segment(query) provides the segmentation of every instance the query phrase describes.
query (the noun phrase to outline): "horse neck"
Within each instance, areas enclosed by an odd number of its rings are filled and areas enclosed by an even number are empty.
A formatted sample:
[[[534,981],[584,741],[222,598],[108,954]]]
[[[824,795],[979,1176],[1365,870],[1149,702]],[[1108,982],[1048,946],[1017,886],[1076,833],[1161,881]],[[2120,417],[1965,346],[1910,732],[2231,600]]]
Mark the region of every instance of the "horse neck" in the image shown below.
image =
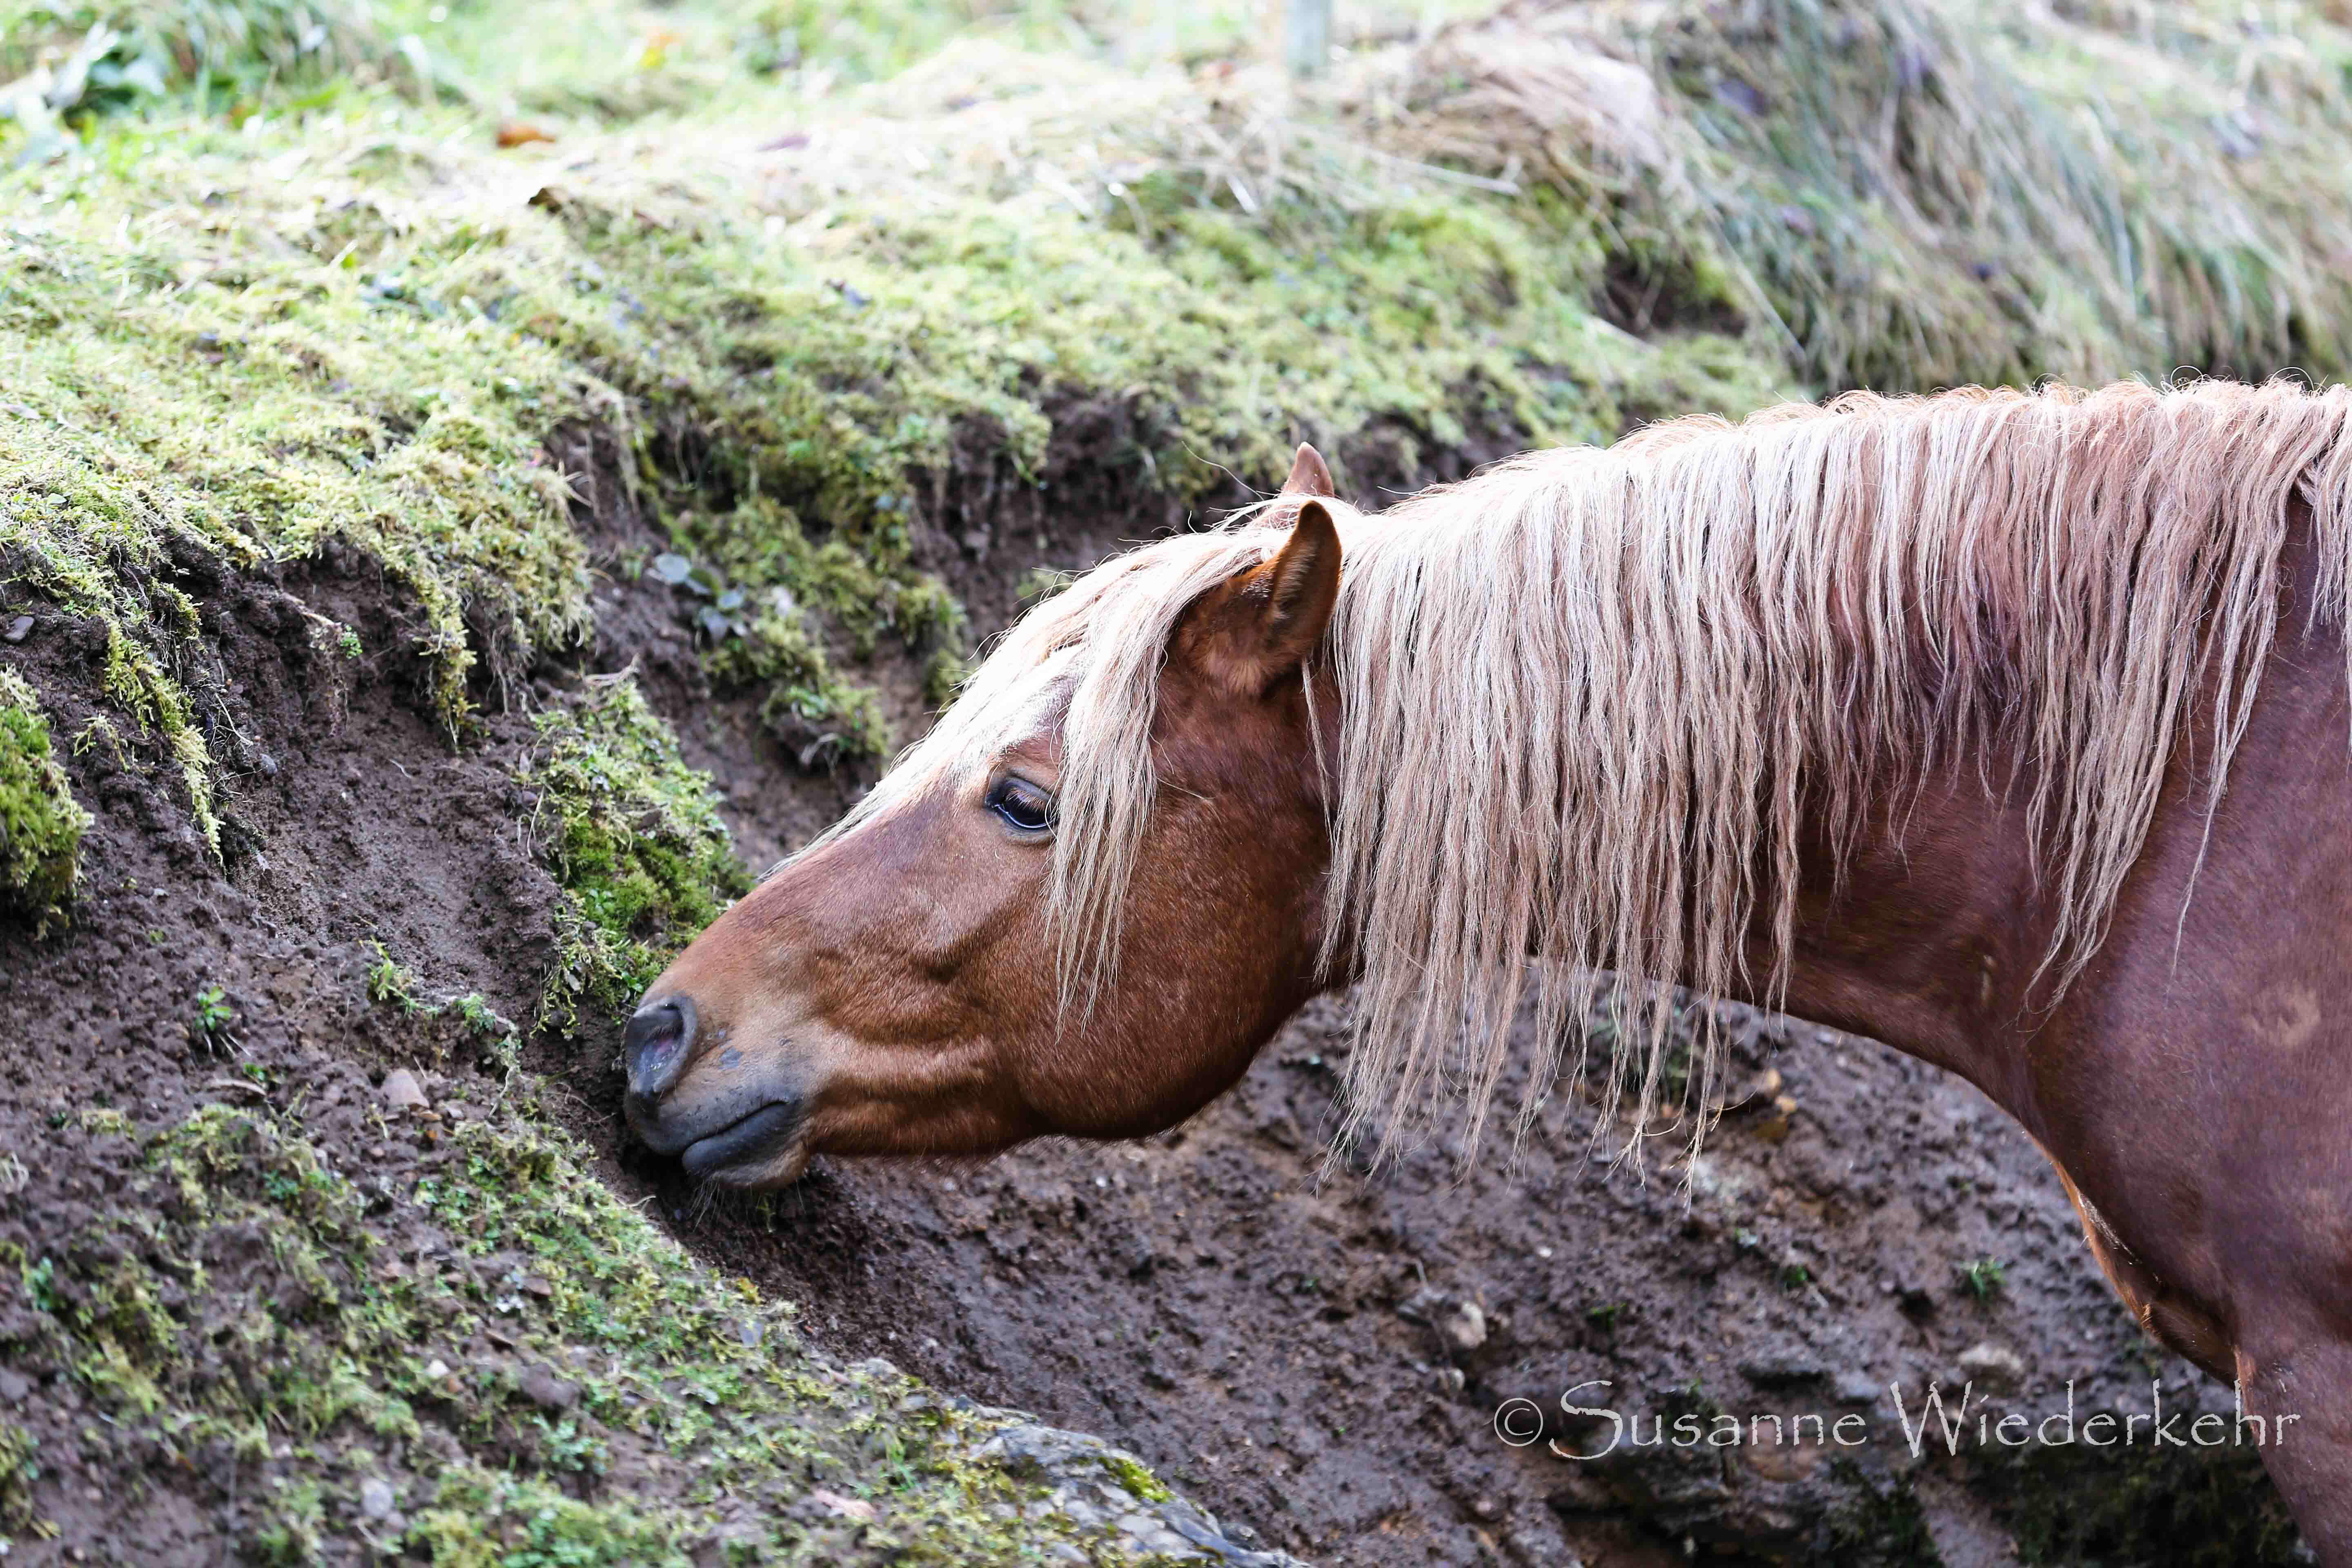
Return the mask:
[[[2287,886],[2297,860],[2336,853],[2345,794],[2341,748],[2348,727],[2345,629],[2324,614],[2324,568],[2306,509],[2298,504],[2279,567],[2280,637],[2255,675],[2255,700],[2228,774],[2227,808],[2212,810],[2213,742],[2223,673],[2216,660],[2189,707],[2152,816],[2087,967],[2061,991],[2051,957],[2060,913],[2049,845],[2037,855],[2029,808],[2035,774],[2020,765],[2021,740],[1986,739],[1984,751],[1945,746],[1925,772],[1857,791],[1859,808],[1839,875],[1834,829],[1819,821],[1807,846],[1784,994],[1740,997],[1883,1041],[1972,1080],[2040,1137],[2044,1124],[2033,1090],[2056,1062],[2110,1048],[2092,1037],[2116,1031],[2116,998],[2168,993],[2193,975],[2233,974],[2230,944],[2270,919],[2313,920],[2243,896],[2244,886]],[[1769,931],[1757,931],[1750,942],[1750,973],[1771,974]],[[2292,839],[2276,829],[2296,811],[2306,826]]]
[[[2016,1047],[2032,1029],[2052,986],[2045,966],[2054,921],[2037,876],[2022,790],[1989,789],[1972,760],[1931,764],[1924,776],[1867,793],[1841,852],[1825,821],[1810,837],[1782,991],[1769,996],[1760,982],[1738,998],[1884,1042],[1971,1080],[2030,1126],[2033,1125],[2025,1057]],[[1772,973],[1771,937],[1760,920],[1750,942],[1749,975]]]
[[[1759,900],[1748,945],[1747,978],[1727,997],[1877,1039],[1972,1081],[2032,1127],[2023,1055],[2014,1045],[2033,1026],[2032,999],[2050,990],[2043,970],[2054,926],[2032,850],[2028,781],[2011,777],[2009,757],[1948,753],[1883,788],[1858,787],[1843,827],[1832,824],[1826,800],[1809,814],[1795,921],[1785,969],[1777,966],[1769,900]],[[1317,672],[1310,693],[1311,740],[1324,763],[1308,775],[1329,786],[1328,762],[1340,754],[1340,694],[1325,671]],[[1332,984],[1361,977],[1360,962],[1343,931],[1327,975]]]

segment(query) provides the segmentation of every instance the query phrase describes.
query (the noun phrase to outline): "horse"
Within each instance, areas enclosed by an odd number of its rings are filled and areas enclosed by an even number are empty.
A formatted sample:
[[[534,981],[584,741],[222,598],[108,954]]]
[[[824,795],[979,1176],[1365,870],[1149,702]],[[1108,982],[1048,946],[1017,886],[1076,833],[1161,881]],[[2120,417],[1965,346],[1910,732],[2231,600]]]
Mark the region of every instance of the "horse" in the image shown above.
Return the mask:
[[[2322,1562],[2352,1566],[2352,391],[2209,383],[1871,395],[1656,425],[1610,446],[1530,453],[1371,514],[1339,500],[1325,462],[1303,446],[1281,493],[1238,517],[1115,555],[1013,625],[935,726],[848,815],[714,921],[653,984],[623,1031],[626,1120],[643,1143],[720,1187],[790,1184],[813,1155],[982,1154],[1043,1134],[1130,1139],[1175,1126],[1230,1087],[1284,1019],[1320,991],[1357,987],[1341,1139],[1387,1153],[1452,1126],[1474,1152],[1491,1113],[1513,1012],[1532,1001],[1550,1041],[1576,1037],[1598,975],[1612,972],[1650,1022],[1618,1030],[1598,1121],[1640,1145],[1671,1116],[1663,1005],[1673,987],[1766,1005],[1878,1039],[1974,1082],[2029,1131],[2059,1171],[2099,1263],[2148,1334],[2238,1390],[2272,1476]],[[1704,1133],[1722,1045],[1705,1032],[1692,1048],[1687,1136]],[[1518,1126],[1580,1046],[1534,1072]]]

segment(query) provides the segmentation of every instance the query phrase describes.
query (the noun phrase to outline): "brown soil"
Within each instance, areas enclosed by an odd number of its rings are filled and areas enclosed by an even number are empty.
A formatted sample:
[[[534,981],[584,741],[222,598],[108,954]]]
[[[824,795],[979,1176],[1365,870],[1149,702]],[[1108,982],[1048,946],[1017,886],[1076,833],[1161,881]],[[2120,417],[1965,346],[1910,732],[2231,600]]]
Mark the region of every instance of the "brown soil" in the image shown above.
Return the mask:
[[[2026,1139],[1972,1089],[1869,1043],[1743,1016],[1738,1038],[1749,1101],[1723,1123],[1688,1203],[1674,1180],[1614,1173],[1586,1142],[1583,1107],[1559,1100],[1517,1154],[1496,1147],[1465,1175],[1443,1147],[1376,1173],[1322,1166],[1345,1015],[1330,1002],[1297,1019],[1234,1092],[1179,1131],[1127,1147],[1037,1145],[979,1164],[826,1163],[770,1206],[714,1205],[624,1145],[609,1027],[581,1042],[535,1041],[526,1060],[626,1196],[648,1196],[698,1255],[801,1304],[809,1336],[845,1357],[884,1356],[954,1393],[1106,1435],[1263,1541],[1328,1563],[1784,1562],[2213,1563],[2290,1561],[2291,1535],[2244,1450],[1977,1448],[1912,1459],[1888,1401],[1940,1379],[2036,1418],[2064,1406],[2147,1411],[2151,1397],[2226,1410],[2227,1394],[2145,1343],[2097,1275],[2054,1178]],[[25,1174],[0,1200],[0,1242],[33,1258],[142,1201],[133,1172],[76,1120],[92,1106],[156,1127],[212,1100],[296,1105],[337,1167],[387,1192],[413,1183],[432,1155],[360,1113],[394,1050],[364,985],[377,939],[439,994],[477,989],[509,1017],[528,1018],[548,961],[558,889],[533,853],[530,797],[512,782],[528,724],[495,712],[455,751],[417,710],[416,671],[394,653],[345,675],[313,658],[299,605],[359,626],[368,648],[402,648],[400,605],[366,562],[337,553],[246,577],[184,561],[218,668],[201,673],[216,753],[230,760],[223,862],[205,854],[167,773],[96,746],[66,759],[77,795],[97,814],[73,923],[47,940],[0,928],[0,996],[17,1026],[0,1075],[0,1140]],[[106,1443],[73,1379],[45,1356],[28,1298],[0,1291],[0,1415],[43,1439],[42,1505],[65,1531],[16,1561],[220,1562],[272,1463],[207,1455],[158,1483],[157,1456]],[[1042,489],[996,472],[984,433],[932,489],[930,557],[991,630],[1031,565],[1069,566],[1183,519],[1116,457],[1137,447],[1128,408],[1069,414]],[[837,813],[865,780],[800,774],[739,702],[710,693],[667,589],[608,576],[593,645],[530,672],[541,692],[630,662],[719,790],[747,862],[763,865]],[[1641,1414],[1862,1415],[1863,1444],[1647,1448],[1582,1465],[1497,1436],[1497,1405],[1524,1397],[1546,1413],[1543,1436],[1590,1445],[1596,1426],[1559,1415],[1563,1390],[1605,1378],[1579,1403]],[[91,628],[38,603],[34,635],[12,649],[67,737],[95,710]],[[653,537],[616,483],[610,441],[572,431],[566,466],[592,478],[580,523],[611,552]],[[1408,432],[1379,433],[1358,453],[1359,469],[1402,489],[1492,453],[1423,461]],[[237,1073],[189,1041],[194,998],[218,985],[236,1013]],[[212,1288],[272,1301],[285,1289],[266,1253],[211,1260]],[[871,672],[912,713],[915,660],[886,654]],[[454,1048],[436,1095],[464,1097],[474,1069]]]

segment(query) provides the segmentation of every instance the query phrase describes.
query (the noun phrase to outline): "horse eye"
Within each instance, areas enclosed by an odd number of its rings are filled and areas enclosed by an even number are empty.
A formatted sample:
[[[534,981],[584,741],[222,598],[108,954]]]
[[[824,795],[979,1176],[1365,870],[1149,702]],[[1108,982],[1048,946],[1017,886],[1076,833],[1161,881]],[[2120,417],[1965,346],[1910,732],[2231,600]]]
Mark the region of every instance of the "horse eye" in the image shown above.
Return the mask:
[[[1055,801],[1051,793],[1025,779],[1009,775],[992,784],[982,803],[1013,828],[1024,833],[1042,833],[1055,826],[1056,816]]]

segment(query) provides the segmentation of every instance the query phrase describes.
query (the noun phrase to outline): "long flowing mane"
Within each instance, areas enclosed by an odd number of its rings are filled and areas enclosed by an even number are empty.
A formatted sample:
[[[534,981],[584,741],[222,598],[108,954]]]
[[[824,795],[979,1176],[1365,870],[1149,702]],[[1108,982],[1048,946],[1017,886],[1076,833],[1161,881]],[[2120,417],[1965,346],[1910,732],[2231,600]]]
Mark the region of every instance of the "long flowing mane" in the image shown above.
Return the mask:
[[[1321,667],[1339,691],[1330,941],[1360,966],[1349,1131],[1384,1118],[1383,1148],[1455,1106],[1475,1149],[1504,1062],[1512,1018],[1532,987],[1547,1041],[1591,1003],[1594,972],[1613,968],[1638,999],[1783,983],[1808,822],[1843,845],[1873,792],[1901,788],[1937,758],[2005,751],[2020,766],[1985,787],[2021,789],[2057,925],[2042,979],[2054,999],[2094,952],[2147,833],[2168,763],[2192,743],[2215,805],[2282,617],[2281,555],[2297,500],[2308,509],[2321,567],[2313,620],[2343,625],[2352,563],[2352,392],[2208,384],[1869,396],[1657,426],[1612,447],[1532,453],[1370,517],[1339,507],[1346,564]],[[1118,910],[1154,791],[1150,745],[1155,686],[1176,619],[1205,588],[1267,555],[1281,536],[1246,518],[1223,530],[1156,542],[1107,564],[1017,625],[955,706],[845,826],[993,745],[1012,715],[1039,702],[1063,709],[1062,825],[1051,895],[1069,1006],[1116,975]],[[1647,1028],[1620,1030],[1610,1086],[1637,1082],[1637,1127],[1659,1110],[1669,1040],[1656,1006]],[[1703,1039],[1686,1092],[1705,1106],[1720,1053]],[[1745,971],[1758,921],[1769,934],[1769,973]]]

